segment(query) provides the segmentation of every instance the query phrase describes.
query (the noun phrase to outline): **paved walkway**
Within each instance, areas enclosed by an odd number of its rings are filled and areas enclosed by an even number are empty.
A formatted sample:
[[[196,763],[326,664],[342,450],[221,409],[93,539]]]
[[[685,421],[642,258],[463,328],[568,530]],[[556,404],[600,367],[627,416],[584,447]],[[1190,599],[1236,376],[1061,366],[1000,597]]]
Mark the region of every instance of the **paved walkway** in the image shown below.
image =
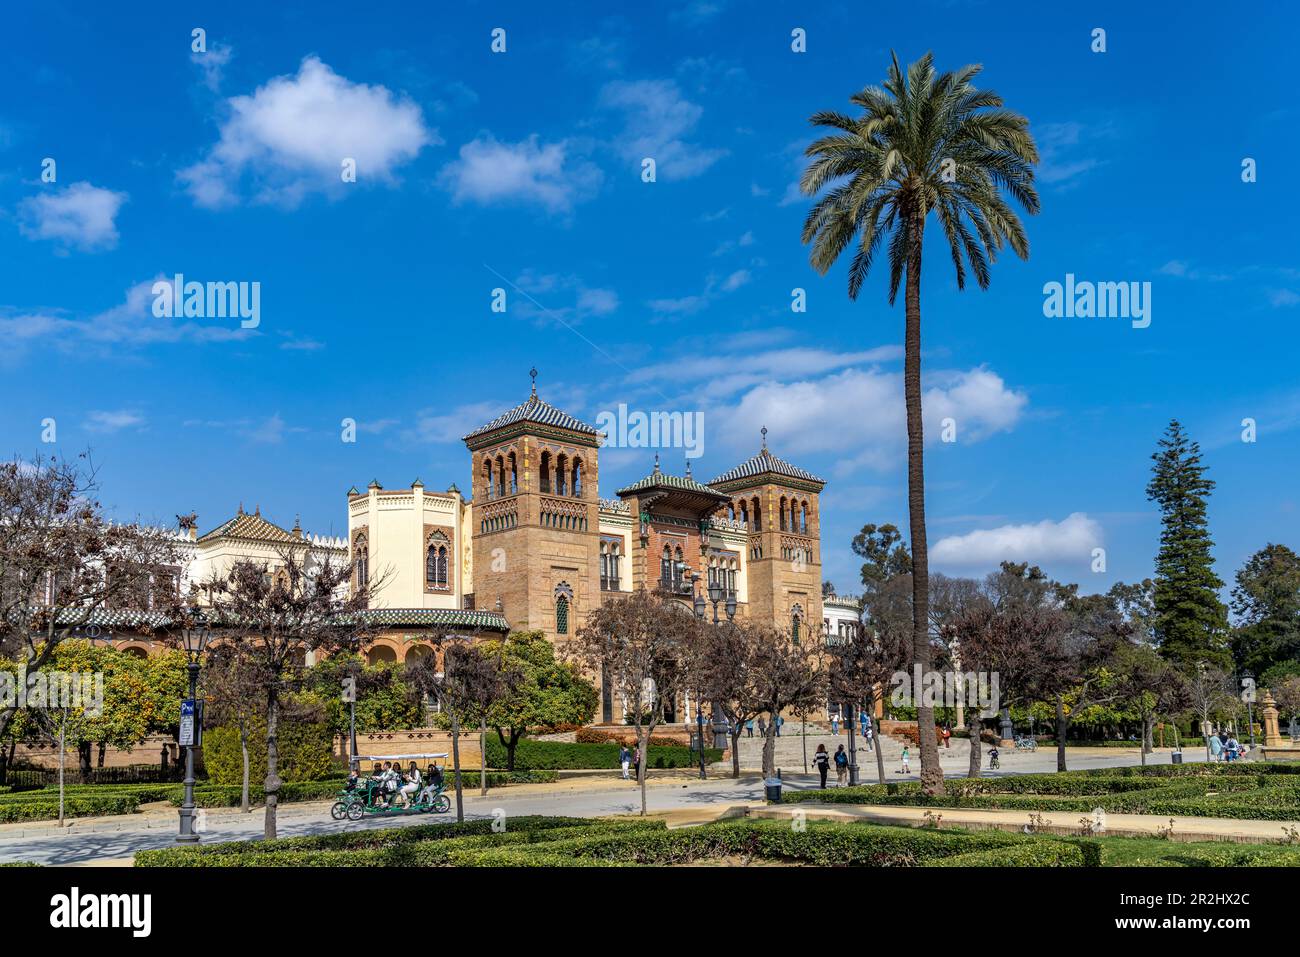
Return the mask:
[[[177,822],[176,808],[155,805],[137,814],[73,820],[70,827],[60,828],[53,822],[0,824],[0,861],[30,861],[58,865],[128,863],[137,850],[173,846]],[[568,779],[548,785],[516,785],[490,791],[486,798],[480,798],[476,789],[466,791],[466,818],[487,818],[500,809],[510,816],[543,815],[594,817],[640,813],[640,799],[637,784],[596,777]],[[711,772],[708,781],[699,781],[690,771],[654,771],[648,783],[648,807],[651,812],[673,812],[681,823],[702,822],[736,807],[762,807],[763,787],[758,772],[745,773],[737,780]],[[282,804],[279,814],[279,835],[288,836],[329,833],[341,830],[398,827],[454,819],[454,815],[420,815],[398,818],[373,818],[356,823],[331,821],[328,802]],[[201,818],[204,842],[256,839],[262,835],[263,815],[260,807],[247,815],[235,809],[206,810]],[[1125,749],[1071,749],[1071,767],[1094,767],[1138,764],[1138,755]],[[998,775],[1054,770],[1054,753],[1041,751],[1007,760]],[[785,787],[794,790],[816,787],[816,775],[803,775],[800,767],[784,770]],[[965,764],[945,754],[945,766],[952,777],[963,773]],[[1013,814],[1015,824],[1026,824],[1028,815],[1015,812],[961,812],[982,814]],[[910,775],[888,774],[889,781],[918,780],[917,763]],[[1252,822],[1278,829],[1271,838],[1280,838],[1281,822]],[[951,810],[943,810],[945,823],[958,823]],[[1152,763],[1169,764],[1168,754],[1153,756]],[[874,765],[864,771],[864,781],[874,780]],[[908,809],[890,808],[887,813],[899,813]],[[829,810],[844,814],[844,805]],[[801,805],[806,811],[818,805]]]

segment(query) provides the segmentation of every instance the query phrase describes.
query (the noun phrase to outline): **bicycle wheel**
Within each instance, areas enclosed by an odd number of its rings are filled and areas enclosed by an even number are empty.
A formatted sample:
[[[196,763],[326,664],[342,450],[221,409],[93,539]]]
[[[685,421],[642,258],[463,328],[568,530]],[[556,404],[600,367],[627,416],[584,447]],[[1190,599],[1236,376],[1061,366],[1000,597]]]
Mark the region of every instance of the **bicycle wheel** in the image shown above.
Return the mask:
[[[432,801],[432,809],[434,813],[445,813],[449,811],[451,807],[451,802],[447,796],[440,794]]]
[[[355,822],[359,820],[364,816],[365,808],[363,804],[359,801],[354,801],[346,807],[346,815],[348,819]]]
[[[347,805],[342,801],[337,801],[331,808],[331,817],[335,820],[343,820],[347,815]]]

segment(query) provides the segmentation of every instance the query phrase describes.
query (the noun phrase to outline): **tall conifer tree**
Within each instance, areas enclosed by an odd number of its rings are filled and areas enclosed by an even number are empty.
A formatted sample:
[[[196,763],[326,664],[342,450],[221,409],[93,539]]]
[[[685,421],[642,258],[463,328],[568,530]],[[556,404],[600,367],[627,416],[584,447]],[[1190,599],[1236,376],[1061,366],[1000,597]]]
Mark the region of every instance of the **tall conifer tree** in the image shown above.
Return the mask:
[[[1224,585],[1214,571],[1207,515],[1207,500],[1216,483],[1206,477],[1199,444],[1189,439],[1178,420],[1172,420],[1152,457],[1154,463],[1146,497],[1159,505],[1162,515],[1162,528],[1154,586],[1154,633],[1160,652],[1166,659],[1187,667],[1201,662],[1231,671],[1226,609],[1217,592]]]

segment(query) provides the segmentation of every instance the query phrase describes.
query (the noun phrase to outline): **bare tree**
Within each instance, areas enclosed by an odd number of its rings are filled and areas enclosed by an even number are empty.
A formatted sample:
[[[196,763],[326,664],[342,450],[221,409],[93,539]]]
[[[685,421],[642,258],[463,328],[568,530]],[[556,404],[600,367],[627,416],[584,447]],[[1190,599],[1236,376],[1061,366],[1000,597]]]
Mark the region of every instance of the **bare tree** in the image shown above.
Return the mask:
[[[278,738],[284,694],[296,684],[308,652],[339,653],[357,651],[369,634],[368,617],[362,614],[380,581],[357,582],[349,589],[355,567],[350,563],[336,565],[328,559],[320,564],[308,564],[296,550],[283,550],[276,565],[248,560],[234,562],[226,576],[207,582],[211,605],[200,612],[196,607],[179,613],[177,625],[200,618],[211,623],[220,640],[235,645],[249,660],[262,682],[267,751],[264,837],[276,838],[278,798],[282,782],[278,772]]]
[[[1157,716],[1185,709],[1190,701],[1187,681],[1183,674],[1147,645],[1127,644],[1118,649],[1114,664],[1118,673],[1121,699],[1139,712],[1142,728],[1141,762],[1145,767],[1148,755],[1152,750],[1152,731]]]
[[[1187,670],[1184,674],[1189,705],[1197,718],[1206,751],[1206,761],[1211,759],[1210,731],[1205,730],[1212,726],[1213,719],[1225,713],[1234,711],[1237,701],[1234,678],[1220,669],[1201,663],[1201,665]]]
[[[471,637],[464,635],[444,635],[435,639],[441,654],[426,655],[407,667],[406,677],[413,689],[421,695],[433,695],[450,718],[452,738],[453,770],[458,822],[464,820],[462,779],[459,744],[462,725],[485,727],[487,716],[491,710],[514,693],[521,679],[517,668],[507,662],[499,652],[480,648]],[[484,748],[480,756],[480,782],[485,785],[487,777],[487,756]]]
[[[73,462],[37,454],[29,461],[18,458],[0,464],[0,655],[11,659],[31,675],[47,666],[63,639],[88,627],[106,610],[136,612],[147,630],[152,611],[162,618],[175,603],[176,581],[174,569],[179,560],[177,537],[168,530],[136,524],[115,524],[106,519],[97,498],[96,473],[86,453]],[[0,740],[4,740],[16,710],[13,705],[0,706]],[[8,763],[0,753],[0,782]]]
[[[853,712],[848,719],[854,721],[858,709],[863,707],[876,727],[877,746],[875,750],[879,783],[885,783],[883,750],[879,745],[879,729],[876,717],[877,704],[894,674],[906,668],[911,659],[912,638],[909,618],[886,612],[883,606],[893,598],[901,607],[906,604],[910,594],[910,585],[905,578],[886,583],[874,592],[871,599],[877,608],[872,618],[881,623],[878,627],[869,627],[860,620],[848,636],[838,637],[837,643],[828,646],[828,685],[834,697],[853,703]]]
[[[204,710],[205,724],[234,726],[239,735],[242,764],[241,789],[241,810],[247,813],[251,811],[250,786],[250,742],[257,720],[265,711],[265,690],[269,679],[261,670],[260,661],[237,642],[211,646],[202,674],[205,697]]]
[[[646,814],[646,778],[650,735],[662,720],[665,708],[673,705],[687,685],[688,671],[686,666],[689,648],[701,629],[689,608],[643,589],[605,603],[591,613],[586,623],[579,629],[569,652],[593,672],[603,671],[613,692],[621,696],[629,706],[641,756],[638,774],[641,796],[641,814]]]
[[[1056,694],[1068,679],[1069,671],[1064,646],[1067,624],[1065,617],[1058,609],[1009,597],[1009,592],[989,589],[995,597],[971,604],[958,617],[953,627],[961,648],[963,669],[989,674],[997,677],[999,705],[1008,708]],[[979,777],[981,765],[980,727],[973,707],[968,722],[971,734],[968,776]]]
[[[751,662],[756,697],[755,702],[770,718],[766,727],[762,757],[764,780],[775,775],[775,739],[778,719],[783,711],[802,712],[824,702],[827,689],[824,638],[817,630],[802,637],[790,631],[759,623],[750,630],[754,647]]]

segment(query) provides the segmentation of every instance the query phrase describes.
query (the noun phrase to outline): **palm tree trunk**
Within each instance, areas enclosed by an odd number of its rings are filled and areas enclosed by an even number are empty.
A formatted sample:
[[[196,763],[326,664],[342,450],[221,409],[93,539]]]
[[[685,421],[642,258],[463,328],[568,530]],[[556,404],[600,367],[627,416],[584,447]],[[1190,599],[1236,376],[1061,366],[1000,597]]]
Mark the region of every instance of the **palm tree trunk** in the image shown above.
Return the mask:
[[[905,363],[904,382],[908,443],[908,488],[909,522],[913,571],[913,657],[924,673],[931,670],[932,660],[929,635],[928,602],[928,557],[925,515],[921,373],[920,284],[922,256],[923,221],[919,212],[913,212],[909,226],[908,255],[905,297]],[[943,777],[934,730],[935,724],[933,705],[926,705],[918,690],[917,711],[921,785],[926,794],[936,795],[943,792]]]

